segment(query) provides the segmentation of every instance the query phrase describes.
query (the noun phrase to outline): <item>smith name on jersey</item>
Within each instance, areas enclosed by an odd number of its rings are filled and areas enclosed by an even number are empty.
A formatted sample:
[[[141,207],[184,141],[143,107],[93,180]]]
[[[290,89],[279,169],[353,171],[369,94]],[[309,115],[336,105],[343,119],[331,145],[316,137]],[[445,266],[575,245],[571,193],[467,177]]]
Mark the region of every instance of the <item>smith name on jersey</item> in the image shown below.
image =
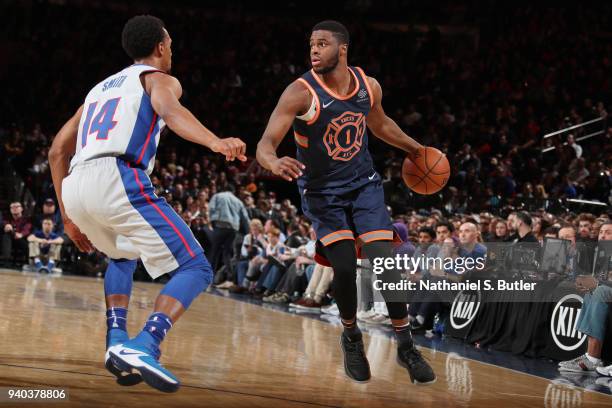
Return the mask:
[[[155,113],[149,96],[142,86],[141,77],[142,73],[159,71],[156,68],[141,64],[134,64],[105,79],[92,88],[85,100],[82,115],[80,119],[75,155],[71,162],[71,168],[82,162],[101,157],[119,157],[132,165],[146,170],[149,175],[153,169],[161,131],[165,126],[164,121]]]

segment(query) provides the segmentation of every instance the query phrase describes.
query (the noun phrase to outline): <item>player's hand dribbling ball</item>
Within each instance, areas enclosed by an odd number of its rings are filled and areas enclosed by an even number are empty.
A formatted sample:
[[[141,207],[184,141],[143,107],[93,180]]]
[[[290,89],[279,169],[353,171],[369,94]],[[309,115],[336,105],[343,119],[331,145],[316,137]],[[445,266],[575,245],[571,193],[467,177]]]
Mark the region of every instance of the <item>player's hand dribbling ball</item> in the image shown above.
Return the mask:
[[[450,176],[450,165],[445,155],[438,149],[431,147],[423,147],[418,149],[416,153],[405,158],[402,167],[402,176],[404,181],[409,188],[417,193],[426,195],[433,194],[441,190],[446,184]]]

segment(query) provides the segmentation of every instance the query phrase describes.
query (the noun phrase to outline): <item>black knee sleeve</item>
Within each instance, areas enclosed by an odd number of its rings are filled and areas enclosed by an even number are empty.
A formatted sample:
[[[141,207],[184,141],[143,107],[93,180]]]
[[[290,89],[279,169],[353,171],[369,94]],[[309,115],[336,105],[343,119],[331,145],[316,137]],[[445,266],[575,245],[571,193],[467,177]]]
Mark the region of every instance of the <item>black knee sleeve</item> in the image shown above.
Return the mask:
[[[357,310],[357,293],[356,278],[357,256],[354,241],[350,240],[342,240],[325,247],[325,254],[334,271],[334,275],[332,283],[333,294],[339,309],[341,318],[349,320],[355,317]]]

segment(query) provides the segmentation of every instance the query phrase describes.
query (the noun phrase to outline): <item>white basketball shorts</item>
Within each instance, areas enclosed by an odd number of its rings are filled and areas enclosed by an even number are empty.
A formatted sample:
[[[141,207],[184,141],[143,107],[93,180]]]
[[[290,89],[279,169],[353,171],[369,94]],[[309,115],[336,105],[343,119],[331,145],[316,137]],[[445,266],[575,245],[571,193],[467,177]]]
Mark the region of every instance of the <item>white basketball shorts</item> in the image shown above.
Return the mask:
[[[156,196],[151,181],[143,169],[137,168],[122,160],[114,157],[104,157],[78,164],[62,182],[62,198],[67,215],[90,240],[97,249],[113,259],[141,259],[150,275],[154,279],[177,268],[182,264],[197,256],[202,256],[203,250],[188,226],[164,199]]]

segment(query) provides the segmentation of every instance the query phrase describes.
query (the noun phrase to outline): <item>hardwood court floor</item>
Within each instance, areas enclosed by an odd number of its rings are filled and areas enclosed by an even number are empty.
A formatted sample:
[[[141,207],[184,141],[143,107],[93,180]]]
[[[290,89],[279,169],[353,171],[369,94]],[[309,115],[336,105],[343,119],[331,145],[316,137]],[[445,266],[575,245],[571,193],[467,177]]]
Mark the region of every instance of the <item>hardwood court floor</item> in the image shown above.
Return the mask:
[[[395,342],[384,336],[365,336],[373,378],[368,384],[357,384],[344,377],[339,346],[339,328],[323,322],[221,297],[206,294],[198,298],[169,334],[163,348],[162,362],[180,378],[183,385],[177,394],[163,394],[143,384],[132,387],[119,387],[103,366],[105,324],[102,280],[88,278],[39,276],[5,271],[0,276],[0,387],[55,387],[69,389],[70,401],[54,404],[17,404],[13,406],[156,407],[160,406],[253,407],[304,407],[308,406],[397,407],[411,406],[440,408],[462,406],[485,407],[566,407],[611,406],[612,397],[582,389],[552,384],[549,380],[427,349],[422,349],[438,375],[438,382],[431,386],[416,386],[410,383],[406,371],[395,363]],[[129,315],[130,333],[137,333],[150,311],[161,285],[135,283]]]

